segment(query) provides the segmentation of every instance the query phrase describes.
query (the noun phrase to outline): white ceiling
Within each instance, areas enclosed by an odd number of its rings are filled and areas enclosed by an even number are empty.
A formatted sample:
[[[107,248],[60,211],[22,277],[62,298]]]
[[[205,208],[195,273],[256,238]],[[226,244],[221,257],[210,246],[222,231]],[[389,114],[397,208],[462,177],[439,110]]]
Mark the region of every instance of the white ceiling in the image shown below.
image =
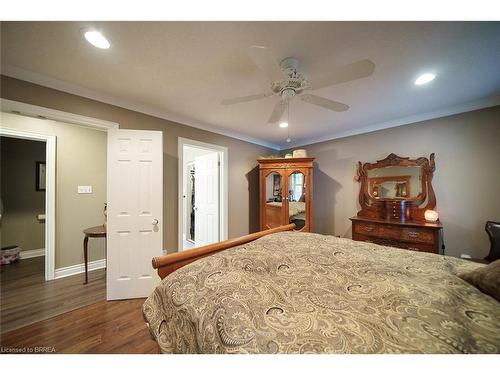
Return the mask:
[[[376,63],[374,74],[370,77],[318,90],[314,93],[350,105],[350,111],[336,113],[296,100],[291,105],[290,133],[293,140],[291,146],[358,133],[499,103],[497,99],[500,92],[500,22],[192,22],[3,22],[1,35],[2,73],[42,83],[92,96],[174,120],[280,148],[286,148],[287,130],[266,122],[278,98],[272,97],[253,102],[227,106],[220,105],[220,99],[267,92],[269,83],[265,75],[255,67],[246,54],[246,47],[253,45],[267,46],[278,61],[289,56],[299,58],[301,65],[299,69],[312,81],[342,65],[366,58]],[[98,27],[111,42],[110,50],[100,50],[87,43],[81,36],[80,29],[88,26]],[[417,75],[427,71],[435,71],[438,79],[427,85],[418,87],[412,84]]]

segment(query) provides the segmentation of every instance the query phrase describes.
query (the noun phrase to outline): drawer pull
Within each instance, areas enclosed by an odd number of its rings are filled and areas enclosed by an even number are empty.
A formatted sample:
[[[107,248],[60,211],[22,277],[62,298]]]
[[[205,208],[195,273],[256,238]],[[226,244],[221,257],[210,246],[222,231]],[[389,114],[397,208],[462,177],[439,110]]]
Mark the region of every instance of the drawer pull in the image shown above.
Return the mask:
[[[416,247],[407,247],[408,250],[420,251],[420,249]]]
[[[370,232],[374,230],[374,227],[370,226],[365,226],[364,229],[366,232]]]
[[[408,237],[413,238],[417,238],[419,237],[419,233],[417,232],[411,231],[413,232],[409,232],[407,233]]]

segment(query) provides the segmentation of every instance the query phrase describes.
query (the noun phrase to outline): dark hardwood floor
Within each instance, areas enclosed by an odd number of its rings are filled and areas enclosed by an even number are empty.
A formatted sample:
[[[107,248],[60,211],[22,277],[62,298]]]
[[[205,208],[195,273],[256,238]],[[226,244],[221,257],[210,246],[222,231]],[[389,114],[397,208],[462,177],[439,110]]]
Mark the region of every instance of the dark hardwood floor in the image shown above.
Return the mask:
[[[68,312],[47,320],[42,321],[1,335],[0,341],[2,352],[16,350],[36,352],[37,348],[42,348],[49,353],[158,353],[158,346],[151,338],[142,316],[142,305],[145,299],[134,299],[119,301],[103,301]]]
[[[105,269],[97,270],[89,273],[89,284],[83,285],[84,275],[80,274],[46,282],[44,278],[44,256],[21,260],[12,264],[0,267],[0,332],[4,333],[35,322],[44,320],[69,311],[104,300],[106,292],[105,288]]]
[[[158,353],[157,345],[151,338],[142,316],[142,305],[145,299],[140,299],[106,302],[105,270],[98,270],[89,273],[89,284],[83,285],[84,275],[80,274],[47,282],[44,279],[44,257],[23,260],[1,268],[0,335],[0,354],[18,350],[22,352],[36,352],[41,350],[50,353]]]

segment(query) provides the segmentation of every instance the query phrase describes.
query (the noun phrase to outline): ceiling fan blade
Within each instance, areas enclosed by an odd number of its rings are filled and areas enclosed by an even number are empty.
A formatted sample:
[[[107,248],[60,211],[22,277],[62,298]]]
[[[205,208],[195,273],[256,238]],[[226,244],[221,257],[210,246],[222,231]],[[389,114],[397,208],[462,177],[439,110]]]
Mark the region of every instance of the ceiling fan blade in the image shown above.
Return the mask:
[[[281,101],[276,104],[270,117],[268,121],[268,123],[273,123],[278,122],[281,118],[286,108],[286,103],[282,103]]]
[[[246,96],[227,99],[223,99],[221,102],[222,105],[230,105],[239,103],[252,101],[268,97],[274,94],[268,93],[270,94],[268,94],[263,93],[261,94],[252,95]]]
[[[307,103],[319,106],[333,111],[340,112],[346,111],[350,108],[348,105],[338,102],[330,100],[326,98],[310,94],[302,95],[301,94],[300,99]]]
[[[365,59],[337,68],[332,74],[325,74],[323,77],[313,81],[312,84],[313,89],[317,89],[362,78],[369,76],[373,74],[375,68],[375,64],[371,60]]]
[[[252,46],[247,49],[247,54],[252,60],[261,70],[265,72],[267,76],[272,80],[270,81],[282,80],[286,78],[280,68],[278,63],[270,52],[266,47],[258,46]]]

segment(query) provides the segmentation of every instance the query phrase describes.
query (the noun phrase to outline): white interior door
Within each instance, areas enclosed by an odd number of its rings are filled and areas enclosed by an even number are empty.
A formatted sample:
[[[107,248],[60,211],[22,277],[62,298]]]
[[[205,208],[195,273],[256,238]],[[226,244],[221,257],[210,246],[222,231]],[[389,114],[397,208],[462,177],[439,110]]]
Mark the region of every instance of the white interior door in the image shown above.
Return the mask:
[[[152,257],[162,255],[163,162],[162,139],[162,131],[153,131],[113,129],[108,131],[107,175],[107,300],[147,297],[157,284],[159,279],[151,264]]]
[[[219,189],[219,152],[214,152],[206,155],[195,157],[195,243],[196,247],[214,243],[219,241],[219,198],[220,194]]]

